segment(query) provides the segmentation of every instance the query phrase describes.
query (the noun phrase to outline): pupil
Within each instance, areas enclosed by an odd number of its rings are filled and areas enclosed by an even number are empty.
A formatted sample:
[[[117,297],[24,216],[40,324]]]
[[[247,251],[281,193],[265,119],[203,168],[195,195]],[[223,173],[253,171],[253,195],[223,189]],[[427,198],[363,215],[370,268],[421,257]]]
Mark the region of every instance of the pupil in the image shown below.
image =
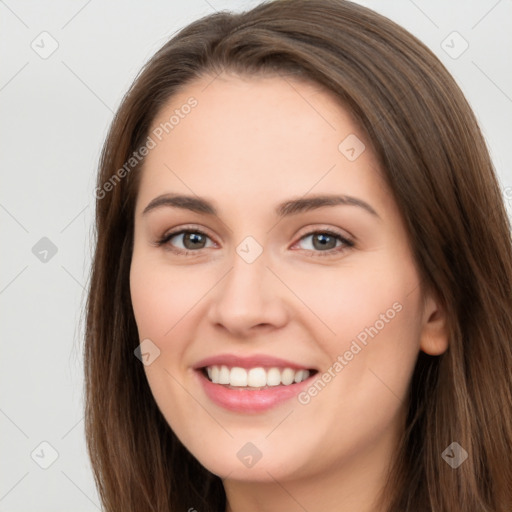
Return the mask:
[[[190,248],[197,248],[197,245],[193,245],[196,244],[200,244],[205,241],[201,239],[204,237],[203,236],[199,234],[195,233],[187,233],[184,238],[184,245],[187,246],[187,241],[192,242],[192,247]]]
[[[335,240],[333,236],[322,234],[320,234],[313,238],[313,245],[314,245],[316,249],[321,248],[325,249],[328,244],[330,240],[335,242]],[[334,248],[334,246],[330,247],[326,248]],[[319,242],[318,244],[315,242]]]

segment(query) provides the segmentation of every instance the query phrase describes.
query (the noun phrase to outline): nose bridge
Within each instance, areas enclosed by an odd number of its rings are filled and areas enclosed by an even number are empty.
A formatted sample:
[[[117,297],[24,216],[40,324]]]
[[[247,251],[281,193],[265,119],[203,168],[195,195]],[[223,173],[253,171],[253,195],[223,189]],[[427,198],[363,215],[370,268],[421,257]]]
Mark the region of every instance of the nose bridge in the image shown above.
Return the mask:
[[[268,254],[263,248],[259,249],[255,246],[254,242],[250,243],[244,241],[236,247],[231,259],[231,269],[226,278],[224,285],[221,299],[225,299],[227,303],[230,303],[231,307],[237,309],[241,312],[246,309],[256,311],[262,307],[268,294],[268,288],[269,282],[267,274]]]
[[[210,318],[213,322],[223,324],[227,329],[235,331],[243,331],[260,324],[283,324],[286,316],[278,281],[267,267],[270,263],[267,251],[252,237],[246,237],[234,250],[229,262],[230,269],[220,283],[210,308]]]
[[[232,268],[228,280],[229,288],[230,292],[238,296],[243,295],[237,299],[247,299],[246,295],[260,300],[265,291],[265,286],[266,282],[265,275],[267,271],[264,257],[259,257],[256,261],[249,263],[245,261],[238,255],[233,257],[232,264]]]

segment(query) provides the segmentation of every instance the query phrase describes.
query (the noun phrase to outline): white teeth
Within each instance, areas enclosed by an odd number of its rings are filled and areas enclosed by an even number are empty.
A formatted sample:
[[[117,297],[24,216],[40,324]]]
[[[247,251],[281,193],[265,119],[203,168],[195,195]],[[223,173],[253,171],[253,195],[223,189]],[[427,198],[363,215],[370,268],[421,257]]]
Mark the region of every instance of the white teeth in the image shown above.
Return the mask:
[[[233,386],[242,387],[247,387],[248,375],[245,369],[237,367],[233,367],[230,372],[230,380],[229,384]]]
[[[277,368],[270,368],[267,372],[267,385],[270,386],[277,386],[281,384],[281,373],[279,369]]]
[[[262,368],[257,368],[249,369],[247,382],[249,387],[263,387],[267,385],[267,380],[266,371]]]
[[[282,371],[281,377],[281,381],[283,385],[289,385],[293,383],[294,382],[295,374],[296,373],[293,369],[287,368]]]
[[[209,379],[214,383],[219,384],[230,385],[234,387],[248,387],[259,388],[267,386],[289,385],[301,382],[307,379],[311,373],[307,370],[295,370],[291,368],[286,368],[280,369],[276,367],[267,369],[260,367],[248,369],[237,367],[229,368],[225,365],[219,366],[215,365],[206,368]]]
[[[221,384],[229,384],[230,380],[230,370],[226,367],[228,366],[221,366],[219,374],[218,383]]]
[[[297,372],[296,372],[294,380],[295,383],[298,383],[308,378],[310,373],[309,370],[301,370]]]
[[[213,383],[218,383],[219,381],[219,369],[217,366],[213,366],[211,370],[211,377],[210,377]]]

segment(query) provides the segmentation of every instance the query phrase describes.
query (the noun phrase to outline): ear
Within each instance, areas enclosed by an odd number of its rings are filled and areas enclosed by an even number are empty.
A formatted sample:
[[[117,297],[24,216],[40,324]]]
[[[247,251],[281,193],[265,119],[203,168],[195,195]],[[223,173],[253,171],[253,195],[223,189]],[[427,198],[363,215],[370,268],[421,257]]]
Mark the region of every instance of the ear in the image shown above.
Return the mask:
[[[420,337],[420,349],[424,352],[430,355],[440,355],[448,349],[449,343],[447,316],[445,310],[440,301],[435,299],[432,295],[428,294],[425,300],[424,307],[423,322]]]

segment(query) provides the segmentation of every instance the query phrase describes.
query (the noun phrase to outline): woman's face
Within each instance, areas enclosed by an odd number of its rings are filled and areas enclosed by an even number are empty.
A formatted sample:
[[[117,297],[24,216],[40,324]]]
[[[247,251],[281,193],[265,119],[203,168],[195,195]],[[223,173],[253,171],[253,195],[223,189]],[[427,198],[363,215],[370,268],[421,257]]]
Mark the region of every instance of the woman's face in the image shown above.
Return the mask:
[[[368,474],[381,471],[391,456],[402,429],[408,387],[419,349],[436,353],[445,349],[427,331],[435,305],[422,309],[419,277],[398,209],[382,177],[367,139],[334,97],[311,84],[280,78],[244,78],[225,75],[201,78],[173,97],[154,121],[150,134],[152,142],[142,173],[135,214],[135,236],[130,278],[132,300],[148,381],[159,408],[180,440],[207,469],[224,478],[252,481],[293,480],[362,467]]]

